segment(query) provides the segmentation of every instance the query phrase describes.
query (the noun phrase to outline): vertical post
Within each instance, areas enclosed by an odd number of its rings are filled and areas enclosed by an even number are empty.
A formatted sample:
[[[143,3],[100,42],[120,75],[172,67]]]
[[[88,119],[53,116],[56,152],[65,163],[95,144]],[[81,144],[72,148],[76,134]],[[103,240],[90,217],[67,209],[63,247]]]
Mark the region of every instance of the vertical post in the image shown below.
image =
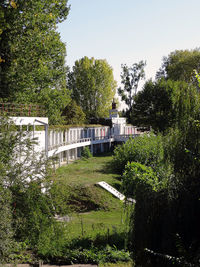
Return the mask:
[[[91,150],[92,156],[94,152],[94,148],[92,143],[91,146]]]
[[[100,145],[100,149],[101,153],[104,152],[104,148],[103,145],[105,144],[101,143]]]
[[[77,158],[77,148],[74,149],[75,155],[75,161]]]
[[[48,157],[48,124],[45,124],[45,152],[47,159]]]
[[[61,165],[61,154],[60,152],[58,158],[59,156],[59,168]]]

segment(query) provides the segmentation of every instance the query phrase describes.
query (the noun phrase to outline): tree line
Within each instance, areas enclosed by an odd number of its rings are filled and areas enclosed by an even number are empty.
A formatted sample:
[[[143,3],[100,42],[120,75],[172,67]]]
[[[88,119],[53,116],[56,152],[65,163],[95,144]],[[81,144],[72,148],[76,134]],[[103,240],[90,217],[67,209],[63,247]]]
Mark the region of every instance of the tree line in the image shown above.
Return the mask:
[[[200,73],[200,49],[197,48],[192,50],[178,50],[171,52],[168,56],[164,56],[161,68],[157,71],[155,80],[151,79],[147,80],[141,90],[137,91],[139,81],[145,77],[144,70],[146,63],[142,61],[135,63],[130,67],[126,65],[122,65],[122,69],[121,78],[123,87],[118,88],[119,95],[121,95],[122,100],[128,105],[125,114],[129,121],[134,125],[148,129],[152,129],[157,132],[164,132],[170,127],[174,127],[178,120],[181,124],[181,117],[186,115],[189,111],[188,109],[192,109],[196,107],[193,99],[184,107],[179,103],[183,101],[184,94],[189,102],[188,94],[194,94],[191,92],[198,90],[199,92],[199,85],[195,73]]]

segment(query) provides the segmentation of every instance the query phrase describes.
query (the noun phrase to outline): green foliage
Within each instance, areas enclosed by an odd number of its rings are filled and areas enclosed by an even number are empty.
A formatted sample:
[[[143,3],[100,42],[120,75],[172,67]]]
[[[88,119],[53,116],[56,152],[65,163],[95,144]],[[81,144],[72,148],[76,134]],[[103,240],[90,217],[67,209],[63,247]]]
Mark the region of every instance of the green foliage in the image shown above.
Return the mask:
[[[30,248],[26,243],[27,242],[16,242],[14,248],[7,258],[6,261],[6,263],[16,264],[23,263],[34,263],[35,259],[35,258]]]
[[[38,255],[50,263],[52,259],[57,258],[63,257],[66,255],[63,251],[66,245],[67,241],[66,236],[67,228],[66,224],[59,222],[52,222],[49,226],[43,229],[40,233],[37,245],[37,251]]]
[[[0,3],[1,12],[3,12],[4,24],[3,30],[1,34],[0,55],[4,60],[0,64],[0,77],[1,89],[0,96],[5,101],[23,103],[29,103],[44,104],[51,123],[60,123],[61,117],[61,112],[70,100],[69,93],[66,88],[66,76],[65,57],[66,53],[64,43],[61,42],[59,33],[56,30],[56,24],[66,19],[69,9],[67,6],[67,0],[62,1],[48,0],[42,1],[38,0],[34,1],[32,0],[28,1],[18,0],[15,8],[9,5],[9,1],[4,1]]]
[[[29,183],[27,187],[12,186],[11,188],[14,208],[13,214],[15,233],[15,239],[22,241],[26,241],[33,247],[37,247],[38,241],[41,233],[43,232],[52,224],[53,220],[52,204],[48,196],[41,192],[41,181],[35,182],[34,181]]]
[[[195,85],[197,85],[193,74],[195,68],[199,73],[200,53],[200,48],[195,48],[197,49],[189,50],[176,50],[173,52],[171,52],[168,56],[163,58],[163,61],[162,65],[160,69],[157,73],[157,79],[159,79],[162,77],[176,81],[184,81],[188,83],[192,83],[191,82]]]
[[[169,56],[163,59],[163,64],[160,70],[157,72],[156,81],[152,82],[151,80],[145,83],[143,90],[137,94],[131,116],[131,122],[139,126],[152,127],[157,132],[166,132],[169,128],[174,127],[182,128],[186,125],[188,120],[193,117],[196,109],[199,109],[199,92],[198,74],[195,78],[194,70],[196,70],[196,75],[199,71],[200,55],[200,49],[199,48],[192,50],[177,50],[169,54]]]
[[[132,197],[130,198],[137,196],[137,194],[145,194],[150,190],[148,189],[152,190],[157,191],[157,190],[159,186],[159,180],[155,173],[152,169],[151,167],[147,167],[137,162],[131,162],[126,165],[125,170],[122,177],[122,185],[123,191],[125,195],[127,198]]]
[[[11,208],[12,200],[12,196],[9,188],[7,185],[9,180],[8,177],[8,173],[10,170],[9,164],[12,159],[12,154],[17,138],[16,134],[15,137],[10,129],[9,132],[8,119],[1,116],[0,121],[0,177],[0,219],[1,217],[0,224],[0,263],[4,263],[7,258],[10,254],[14,246],[13,236],[12,219],[12,206]],[[11,124],[9,128],[12,128]]]
[[[199,162],[199,128],[199,111],[189,113],[193,118],[180,125],[180,128],[172,129],[167,135],[163,137],[164,161],[170,163],[172,172],[169,176],[166,171],[163,175],[167,181],[167,186],[158,186],[154,191],[154,184],[149,186],[152,182],[152,173],[148,173],[148,177],[143,175],[144,167],[139,169],[139,178],[142,178],[142,186],[137,187],[137,180],[132,184],[134,188],[138,189],[135,194],[136,202],[135,209],[132,215],[131,220],[132,228],[131,233],[132,245],[134,252],[133,256],[137,266],[152,267],[167,266],[198,266],[199,262],[199,250],[200,246],[199,239],[199,226],[200,218],[198,214],[199,206],[199,192],[200,188],[199,177],[200,173]],[[131,183],[131,172],[125,175],[126,181],[126,189]],[[134,171],[138,173],[138,168],[136,171],[133,163]],[[129,164],[128,170],[132,164]]]
[[[106,60],[99,60],[92,58],[85,57],[76,61],[72,71],[68,75],[68,86],[72,91],[72,98],[82,109],[85,114],[87,119],[91,118],[108,117],[108,113],[113,98],[115,94],[116,86],[116,81],[114,80],[112,68],[109,65]]]
[[[199,88],[200,86],[200,75],[196,69],[194,72],[197,80],[198,82]]]
[[[77,105],[75,101],[72,100],[65,108],[62,114],[62,115],[64,118],[64,120],[65,124],[72,125],[83,125],[85,122],[86,118],[85,114],[80,106]]]
[[[185,82],[181,81],[175,81],[161,79],[155,82],[150,81],[146,82],[142,91],[138,92],[137,96],[136,96],[131,117],[133,125],[134,124],[145,127],[151,127],[157,132],[165,132],[171,127],[179,126],[177,127],[183,127],[192,115],[199,108],[200,104],[200,99],[197,90],[193,85],[189,85]]]
[[[51,226],[54,222],[53,218],[54,214],[52,202],[48,193],[50,182],[48,178],[48,167],[45,160],[41,157],[40,159],[35,151],[33,155],[33,143],[28,137],[30,132],[18,132],[17,128],[5,118],[1,117],[0,124],[0,129],[1,133],[0,138],[0,171],[0,213],[1,217],[0,228],[0,249],[1,261],[24,261],[32,258],[27,255],[23,252],[16,242],[28,244],[28,247],[37,250],[38,243],[41,239],[41,234],[51,230]],[[46,194],[42,193],[43,189],[46,189]]]
[[[41,254],[44,260],[53,263],[51,262],[58,264],[85,264],[89,263],[91,264],[107,262],[116,262],[120,261],[122,262],[126,262],[130,261],[130,254],[124,250],[119,250],[114,247],[107,246],[105,247],[98,248],[92,247],[89,249],[82,248],[72,249],[67,249],[63,247],[63,250],[61,254],[54,254],[52,250],[49,254],[49,255],[45,254],[45,255]]]
[[[92,153],[90,151],[89,147],[84,147],[81,153],[81,157],[87,159],[92,157]]]
[[[4,263],[10,254],[12,250],[14,245],[13,238],[12,219],[11,200],[11,195],[9,189],[5,188],[5,186],[2,175],[0,174],[0,219],[1,217],[0,224],[0,263]],[[0,166],[0,172],[2,170]]]
[[[126,143],[122,145],[117,147],[114,151],[113,161],[113,165],[116,170],[122,174],[125,168],[125,167],[128,162],[138,162],[147,166],[151,167],[156,171],[161,164],[163,160],[164,154],[163,148],[162,139],[160,135],[157,136],[153,134],[144,134],[144,135],[134,138],[135,139],[130,138]]]
[[[124,88],[118,88],[118,93],[121,97],[128,107],[128,114],[130,117],[130,112],[132,111],[132,107],[134,102],[134,96],[136,95],[138,87],[140,80],[145,78],[144,66],[145,67],[147,62],[141,61],[139,63],[135,63],[130,67],[129,68],[126,64],[122,65],[121,82],[123,84]]]
[[[93,186],[87,187],[89,186],[80,186],[82,185],[71,186],[61,179],[56,179],[58,180],[55,180],[50,191],[51,193],[51,198],[52,198],[56,213],[61,215],[65,215],[71,213],[72,211],[81,212],[87,212],[93,210],[106,210],[108,209],[107,204],[103,202],[106,200],[103,196],[104,195],[95,195],[100,192]],[[100,198],[102,197],[103,199]]]

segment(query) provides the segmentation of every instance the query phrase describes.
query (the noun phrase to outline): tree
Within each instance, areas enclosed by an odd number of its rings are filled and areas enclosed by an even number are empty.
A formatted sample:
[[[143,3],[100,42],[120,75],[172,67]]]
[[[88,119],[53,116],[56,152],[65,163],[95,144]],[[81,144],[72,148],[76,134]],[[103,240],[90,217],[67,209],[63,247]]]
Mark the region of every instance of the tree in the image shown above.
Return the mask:
[[[156,131],[161,131],[163,132],[170,127],[173,127],[178,124],[178,127],[183,126],[186,121],[191,115],[192,110],[195,108],[197,102],[199,86],[198,80],[198,76],[195,77],[195,69],[197,74],[200,67],[200,49],[195,49],[193,50],[177,50],[173,52],[167,57],[164,58],[162,66],[158,72],[155,81],[147,81],[144,86],[142,91],[137,94],[135,98],[135,101],[131,115],[131,122],[139,126],[151,127]],[[193,99],[190,97],[193,96]]]
[[[93,118],[105,117],[109,115],[108,114],[112,100],[115,94],[116,86],[116,81],[114,80],[112,68],[109,65],[106,60],[100,60],[92,58],[85,57],[76,61],[72,71],[68,75],[68,85],[72,92],[72,98],[82,109],[86,115],[86,119]]]
[[[143,90],[136,95],[131,116],[131,122],[136,125],[144,127],[151,127],[157,132],[164,132],[169,128],[178,125],[183,124],[189,117],[196,104],[198,96],[197,91],[195,87],[186,83],[182,81],[175,81],[161,79],[155,82],[151,80],[147,82],[144,86]],[[192,94],[193,100],[191,97]]]
[[[161,67],[157,73],[155,78],[159,79],[163,77],[166,79],[170,79],[176,81],[180,80],[183,81],[197,85],[196,81],[194,77],[194,70],[195,68],[198,73],[200,70],[200,48],[195,48],[197,49],[189,50],[174,50],[176,51],[170,53],[168,56],[163,58],[163,62]]]
[[[73,99],[65,108],[62,114],[63,117],[66,125],[67,123],[68,125],[72,124],[81,125],[79,124],[84,124],[85,122],[86,117],[85,114],[80,106],[79,107]]]
[[[50,116],[50,121],[55,123],[59,121],[62,109],[67,105],[70,100],[69,93],[66,88],[66,75],[65,58],[66,52],[64,43],[61,42],[59,33],[56,30],[56,24],[63,21],[67,17],[69,9],[67,6],[67,0],[60,1],[52,0],[44,0],[28,1],[18,0],[15,5],[9,5],[9,1],[4,1],[0,4],[2,17],[4,22],[1,34],[0,53],[3,60],[0,64],[0,78],[1,88],[0,97],[5,101],[27,103],[36,103],[45,104],[47,111],[47,115]],[[57,113],[55,118],[51,118],[52,112],[51,108],[53,104],[54,113]],[[48,98],[48,105],[45,103]]]
[[[135,63],[130,67],[129,68],[126,64],[122,65],[121,82],[122,83],[124,88],[118,88],[118,93],[121,97],[128,107],[128,115],[129,117],[132,110],[132,108],[134,101],[134,96],[136,95],[138,87],[140,80],[145,78],[144,66],[145,67],[147,62],[141,61],[139,63]]]

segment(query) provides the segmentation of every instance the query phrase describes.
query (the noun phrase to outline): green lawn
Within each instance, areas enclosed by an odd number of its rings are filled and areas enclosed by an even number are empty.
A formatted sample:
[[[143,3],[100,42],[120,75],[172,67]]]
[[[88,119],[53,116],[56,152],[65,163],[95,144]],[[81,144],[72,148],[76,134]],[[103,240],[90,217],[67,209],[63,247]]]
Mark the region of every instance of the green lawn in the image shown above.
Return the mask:
[[[71,164],[64,166],[60,167],[57,171],[58,179],[60,179],[73,188],[77,188],[79,185],[81,191],[78,193],[81,195],[83,190],[81,188],[87,188],[88,193],[89,191],[88,197],[92,198],[92,201],[97,202],[103,202],[105,209],[96,210],[92,210],[89,212],[70,213],[71,220],[68,224],[68,232],[70,238],[76,238],[80,236],[93,236],[99,233],[110,231],[122,231],[125,227],[126,216],[123,202],[113,196],[108,192],[98,186],[95,186],[96,183],[100,181],[105,181],[116,188],[116,189],[120,189],[121,183],[119,179],[119,175],[113,172],[110,163],[113,157],[109,154],[106,155],[102,155],[95,157],[90,158],[86,160],[78,160]]]
[[[78,160],[71,164],[64,166],[63,166],[58,169],[57,170],[57,174],[61,176],[66,179],[66,182],[72,185],[82,184],[86,186],[97,183],[97,182],[101,181],[105,181],[110,184],[115,186],[120,184],[120,182],[116,179],[120,177],[119,176],[118,174],[113,173],[111,166],[110,168],[110,163],[112,159],[112,157],[109,153],[108,155],[102,155],[95,157],[90,158],[86,160]]]
[[[122,206],[115,210],[105,211],[94,211],[86,213],[78,214],[72,214],[72,219],[70,223],[68,225],[69,237],[74,238],[81,237],[79,236],[86,237],[94,237],[98,234],[106,234],[109,230],[111,234],[113,231],[117,231],[122,232],[126,226],[125,227],[126,216],[123,210],[123,208],[122,204],[120,205]]]
[[[70,221],[66,223],[66,227],[65,236],[67,240],[67,245],[69,249],[74,250],[82,248],[90,250],[90,249],[95,248],[105,254],[104,250],[109,245],[114,250],[110,253],[116,258],[118,254],[115,250],[121,251],[125,261],[129,260],[129,256],[127,259],[127,252],[123,252],[123,249],[127,247],[127,214],[125,211],[124,203],[102,188],[96,185],[97,182],[104,181],[108,183],[120,191],[121,183],[119,175],[113,172],[111,165],[112,157],[110,153],[106,155],[102,155],[84,160],[78,160],[71,164],[61,167],[56,170],[55,180],[56,192],[54,198],[59,207],[65,204],[64,213],[61,208],[62,215],[68,214]],[[100,266],[120,267],[131,266],[130,262],[118,263],[114,265],[102,265]],[[67,209],[68,207],[72,208],[71,212]]]

